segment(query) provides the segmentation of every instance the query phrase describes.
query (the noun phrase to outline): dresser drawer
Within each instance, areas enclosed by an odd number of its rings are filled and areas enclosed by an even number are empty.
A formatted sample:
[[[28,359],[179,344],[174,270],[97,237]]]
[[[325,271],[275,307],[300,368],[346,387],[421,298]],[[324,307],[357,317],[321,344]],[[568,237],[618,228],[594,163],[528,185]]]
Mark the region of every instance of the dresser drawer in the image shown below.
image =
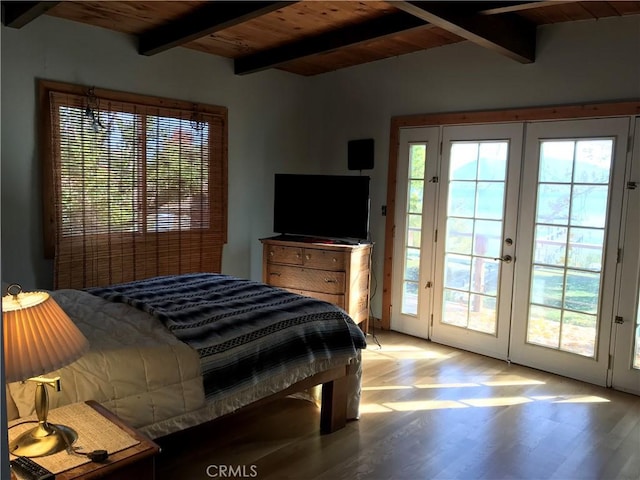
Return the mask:
[[[336,271],[344,271],[346,268],[346,261],[347,255],[343,252],[305,248],[302,253],[303,255],[303,264],[305,267]]]
[[[267,279],[269,284],[280,287],[332,294],[343,294],[345,290],[345,273],[341,272],[317,270],[306,268],[281,265],[267,264]]]
[[[298,247],[293,247],[274,245],[269,245],[266,253],[268,262],[296,265],[303,265],[303,249]]]
[[[306,296],[315,298],[335,305],[345,310],[345,296],[337,294],[331,294],[295,289],[286,289],[294,293]]]

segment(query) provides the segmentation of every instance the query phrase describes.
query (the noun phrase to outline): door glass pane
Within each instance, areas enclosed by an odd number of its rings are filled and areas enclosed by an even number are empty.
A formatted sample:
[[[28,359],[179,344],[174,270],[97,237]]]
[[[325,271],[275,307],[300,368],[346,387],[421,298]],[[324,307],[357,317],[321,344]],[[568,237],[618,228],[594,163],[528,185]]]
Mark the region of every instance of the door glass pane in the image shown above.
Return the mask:
[[[458,217],[473,217],[475,209],[476,195],[476,185],[474,181],[451,181],[449,184],[449,188],[448,211],[450,216]]]
[[[532,304],[534,304],[560,308],[562,305],[562,301],[564,281],[564,269],[560,268],[553,268],[537,265],[533,267],[532,278],[531,299]]]
[[[407,196],[407,205],[405,233],[405,259],[403,269],[403,281],[401,311],[404,314],[417,315],[418,307],[418,300],[421,247],[422,216],[424,195],[426,154],[427,144],[410,144],[409,149]]]
[[[570,238],[567,262],[568,267],[598,271],[602,268],[603,256],[604,234],[604,229],[570,228]]]
[[[535,257],[535,263],[557,266],[563,266],[565,262],[567,239],[568,229],[563,227],[544,225],[537,225],[535,229],[534,245]]]
[[[569,185],[551,184],[539,183],[538,188],[536,219],[537,224],[565,225],[568,224],[571,189]]]
[[[449,178],[451,181],[458,180],[476,180],[477,176],[478,148],[479,147],[478,143],[468,142],[456,142],[451,147],[450,169]]]
[[[575,141],[555,141],[553,142],[543,142],[541,145],[541,150],[539,172],[539,178],[541,183],[548,184],[558,183],[565,184],[570,183],[572,179]]]
[[[410,180],[409,185],[409,213],[415,213],[420,214],[422,213],[424,180]]]
[[[474,222],[472,219],[456,218],[449,218],[447,222],[447,230],[450,234],[451,239],[448,246],[450,253],[469,254],[472,252]]]
[[[502,239],[502,220],[476,220],[472,223],[475,225],[475,230],[473,234],[473,253],[476,255],[494,258],[499,257],[501,253]]]
[[[499,264],[493,259],[501,255],[504,202],[507,167],[508,141],[488,141],[484,142],[452,142],[451,150],[445,245],[443,303],[442,323],[495,335],[497,326],[497,304],[499,273]]]
[[[542,141],[540,151],[534,247],[529,311],[527,329],[527,342],[589,357],[595,356],[598,327],[598,314],[602,276],[606,219],[613,147],[613,139],[599,139]]]
[[[558,348],[560,335],[561,310],[532,304],[530,308],[530,315],[528,331],[528,339],[530,343],[534,343],[538,345],[554,348]]]
[[[475,213],[477,218],[494,219],[501,219],[503,214],[504,183],[492,181],[494,182],[477,182],[477,188],[476,211]]]
[[[491,321],[486,321],[493,317],[496,310],[496,298],[494,294],[490,296],[471,294],[469,299],[470,301],[468,328],[476,331],[493,334],[495,329]]]
[[[479,151],[478,169],[477,180],[489,180],[498,181],[503,180],[506,171],[507,153],[507,142],[486,142],[480,144]]]

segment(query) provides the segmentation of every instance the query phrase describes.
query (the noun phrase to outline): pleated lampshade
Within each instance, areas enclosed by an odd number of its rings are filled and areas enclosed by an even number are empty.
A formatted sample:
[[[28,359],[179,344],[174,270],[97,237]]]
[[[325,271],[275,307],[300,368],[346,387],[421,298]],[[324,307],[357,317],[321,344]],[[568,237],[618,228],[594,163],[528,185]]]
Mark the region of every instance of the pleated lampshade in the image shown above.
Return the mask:
[[[89,342],[62,309],[48,293],[41,291],[20,293],[5,295],[2,299],[2,309],[4,344],[4,362],[6,382],[20,381],[47,373],[67,365],[77,359],[88,350]]]

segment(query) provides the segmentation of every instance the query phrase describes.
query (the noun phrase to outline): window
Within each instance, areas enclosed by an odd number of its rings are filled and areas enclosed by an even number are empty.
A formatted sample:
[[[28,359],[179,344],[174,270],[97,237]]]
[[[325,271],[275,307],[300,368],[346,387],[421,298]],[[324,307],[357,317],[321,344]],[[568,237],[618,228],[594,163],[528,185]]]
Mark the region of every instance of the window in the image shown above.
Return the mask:
[[[44,174],[45,252],[54,257],[54,288],[83,288],[163,275],[203,271],[220,271],[223,245],[226,241],[227,197],[226,157],[227,109],[223,108],[121,93],[41,81],[41,98],[45,109],[44,130],[47,137],[43,154]]]

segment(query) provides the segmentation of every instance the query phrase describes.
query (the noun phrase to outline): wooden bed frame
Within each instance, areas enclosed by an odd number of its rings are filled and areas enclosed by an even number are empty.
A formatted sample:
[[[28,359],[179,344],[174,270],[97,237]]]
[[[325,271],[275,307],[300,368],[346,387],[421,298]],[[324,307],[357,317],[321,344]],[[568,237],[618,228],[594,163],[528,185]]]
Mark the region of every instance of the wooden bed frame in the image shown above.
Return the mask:
[[[347,394],[348,390],[347,379],[351,365],[347,365],[337,367],[321,372],[302,380],[279,392],[273,394],[241,408],[233,412],[211,420],[211,422],[257,407],[292,394],[299,393],[318,385],[322,385],[320,425],[320,431],[324,434],[331,433],[342,428],[346,425],[347,407]]]

